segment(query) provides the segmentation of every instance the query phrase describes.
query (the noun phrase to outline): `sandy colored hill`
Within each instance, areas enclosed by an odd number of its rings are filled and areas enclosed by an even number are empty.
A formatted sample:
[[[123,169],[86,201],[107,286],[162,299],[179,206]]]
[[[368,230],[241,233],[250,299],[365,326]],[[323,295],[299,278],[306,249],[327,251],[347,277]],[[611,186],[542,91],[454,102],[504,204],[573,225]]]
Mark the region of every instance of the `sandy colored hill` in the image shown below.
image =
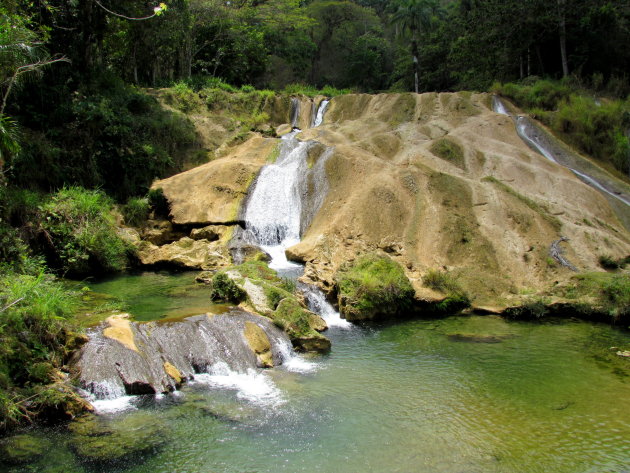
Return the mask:
[[[517,135],[511,118],[493,113],[489,94],[452,93],[349,95],[333,98],[322,126],[304,130],[299,139],[312,139],[335,149],[326,166],[330,189],[320,210],[298,244],[288,250],[292,258],[307,263],[306,277],[330,289],[337,268],[361,253],[380,248],[402,264],[420,296],[428,291],[422,287],[421,278],[431,268],[445,268],[458,275],[464,287],[477,296],[477,304],[505,305],[520,294],[547,287],[575,273],[558,265],[548,256],[551,243],[563,236],[571,240],[561,244],[569,261],[580,270],[597,270],[600,255],[619,257],[630,254],[630,236],[601,193],[581,182],[567,169],[553,163],[527,147]],[[155,184],[162,187],[171,205],[173,221],[180,224],[232,223],[253,177],[274,151],[277,139],[256,137],[233,149],[227,156]]]

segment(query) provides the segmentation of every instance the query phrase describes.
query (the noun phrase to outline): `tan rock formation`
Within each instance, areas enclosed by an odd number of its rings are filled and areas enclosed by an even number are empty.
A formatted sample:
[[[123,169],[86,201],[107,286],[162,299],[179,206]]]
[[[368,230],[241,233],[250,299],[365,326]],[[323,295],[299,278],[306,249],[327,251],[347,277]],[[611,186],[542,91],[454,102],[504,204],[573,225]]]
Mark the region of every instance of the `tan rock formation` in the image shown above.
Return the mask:
[[[475,304],[496,307],[506,306],[524,290],[538,290],[569,277],[573,272],[553,264],[548,255],[549,245],[563,235],[570,240],[562,244],[567,259],[580,270],[599,270],[598,257],[605,253],[617,258],[630,253],[630,236],[602,194],[582,182],[566,168],[553,163],[526,146],[518,136],[511,118],[492,112],[489,94],[455,93],[348,95],[333,98],[322,126],[304,130],[299,139],[312,139],[335,149],[326,163],[329,190],[324,203],[300,242],[288,251],[290,258],[307,263],[304,278],[329,290],[340,265],[367,251],[382,250],[402,264],[414,286],[418,298],[430,300],[439,296],[422,286],[422,277],[430,267],[450,270],[470,293],[476,295]],[[162,188],[171,205],[173,223],[195,224],[234,224],[243,198],[253,178],[275,148],[277,140],[257,136],[235,148],[227,156],[153,185]]]
[[[598,270],[597,257],[603,253],[621,256],[630,252],[630,238],[605,198],[598,192],[577,179],[569,170],[553,163],[527,147],[517,135],[511,119],[492,112],[488,94],[418,94],[347,95],[333,99],[323,126],[303,132],[302,139],[315,139],[336,149],[327,164],[330,189],[325,202],[300,243],[288,250],[291,258],[308,263],[306,277],[328,288],[339,265],[366,251],[381,248],[404,266],[417,291],[421,291],[421,277],[428,268],[447,268],[459,275],[464,286],[482,303],[506,298],[524,288],[538,288],[573,274],[568,270],[551,266],[548,261],[548,246],[562,234],[571,240],[565,247],[567,258],[581,270]],[[436,155],[431,150],[436,141],[446,138],[464,151],[461,164]]]
[[[168,264],[190,269],[200,269],[204,270],[227,266],[230,260],[228,252],[224,244],[218,241],[209,242],[208,240],[195,240],[185,237],[180,240],[166,245],[157,246],[145,241],[141,242],[137,248],[137,255],[142,264],[149,265]]]
[[[271,344],[267,335],[263,329],[258,325],[252,322],[245,322],[244,335],[250,347],[256,354],[262,367],[273,367],[273,359],[271,349]]]
[[[117,314],[106,319],[107,326],[103,331],[103,335],[106,337],[117,341],[130,350],[138,352],[131,326],[131,322],[128,320],[129,314]]]

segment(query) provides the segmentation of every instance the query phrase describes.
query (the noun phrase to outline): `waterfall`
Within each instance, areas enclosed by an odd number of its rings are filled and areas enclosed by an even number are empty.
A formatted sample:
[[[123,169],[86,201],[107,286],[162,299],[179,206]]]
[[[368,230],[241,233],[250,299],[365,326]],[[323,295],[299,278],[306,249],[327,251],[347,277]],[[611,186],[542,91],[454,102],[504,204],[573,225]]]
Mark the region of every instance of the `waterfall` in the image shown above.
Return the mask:
[[[495,112],[504,115],[508,116],[510,115],[505,106],[498,96],[494,95],[493,95],[492,99],[493,109]]]
[[[517,132],[521,138],[531,147],[536,150],[545,157],[552,162],[559,164],[554,155],[541,141],[536,129],[531,123],[528,118],[521,116],[517,117]]]
[[[335,310],[333,306],[329,303],[321,290],[313,285],[301,284],[300,288],[306,300],[309,310],[320,315],[326,322],[329,328],[332,327],[336,327],[346,329],[353,327],[351,323],[346,320],[341,318],[339,312]]]
[[[324,115],[324,114],[329,103],[329,99],[323,99],[320,103],[316,113],[312,120],[312,125],[310,126],[315,127],[319,126],[323,123]]]
[[[552,145],[547,137],[539,131],[538,127],[527,117],[523,116],[519,116],[515,118],[516,122],[516,130],[519,136],[528,146],[536,151],[552,162],[563,166],[572,171],[580,180],[601,192],[620,201],[625,204],[630,206],[630,199],[627,198],[593,177],[566,164],[562,158],[552,149]],[[511,116],[498,96],[493,96],[492,101],[493,105],[493,109],[496,113]]]
[[[298,128],[299,123],[300,109],[300,103],[298,99],[294,97],[291,99],[290,120],[292,129],[293,128]]]
[[[328,191],[328,184],[325,171],[325,163],[332,153],[332,148],[326,148],[313,165],[309,166],[308,159],[309,150],[318,145],[315,141],[301,142],[297,138],[301,130],[296,129],[282,138],[279,156],[276,162],[265,166],[261,171],[247,201],[244,217],[246,228],[244,239],[259,246],[272,257],[269,268],[274,269],[284,276],[297,278],[303,271],[302,265],[288,261],[285,254],[287,248],[298,243],[322,204]],[[350,323],[340,318],[339,314],[326,299],[324,294],[315,286],[300,284],[299,288],[305,296],[309,309],[323,317],[329,327],[351,327]],[[329,100],[323,99],[319,106],[312,126],[319,126],[322,122]],[[294,359],[289,362],[295,365],[299,360]]]
[[[308,153],[317,143],[313,141],[304,142],[296,139],[301,130],[295,129],[281,138],[279,155],[275,163],[263,167],[247,200],[244,216],[246,227],[244,238],[251,243],[257,245],[272,257],[270,267],[277,270],[294,270],[302,267],[286,260],[285,249],[300,242],[301,235],[307,228],[322,204],[328,189],[328,185],[325,173],[325,164],[332,152],[331,148],[325,149],[313,165],[309,165]],[[318,116],[324,117],[321,105]]]

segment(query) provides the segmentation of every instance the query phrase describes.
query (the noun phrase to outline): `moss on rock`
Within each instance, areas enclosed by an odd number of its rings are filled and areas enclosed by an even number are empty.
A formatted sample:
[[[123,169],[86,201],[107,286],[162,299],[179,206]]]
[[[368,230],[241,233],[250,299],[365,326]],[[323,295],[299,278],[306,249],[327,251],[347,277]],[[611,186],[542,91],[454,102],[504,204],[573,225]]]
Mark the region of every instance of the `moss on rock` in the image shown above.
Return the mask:
[[[306,309],[294,298],[285,298],[279,304],[272,316],[274,323],[288,334],[293,344],[298,350],[307,351],[328,352],[331,346],[330,341],[325,337],[316,331],[314,327],[316,319],[312,318],[314,314]]]
[[[212,279],[212,288],[211,297],[213,300],[226,301],[238,303],[246,299],[246,292],[241,288],[224,272],[218,272]]]
[[[80,418],[70,424],[69,429],[73,434],[71,445],[76,454],[83,460],[99,464],[117,464],[145,453],[157,450],[166,440],[166,429],[164,423],[153,415],[147,412],[138,412],[112,420],[91,415]]]
[[[411,310],[415,293],[411,284],[400,265],[387,256],[379,254],[368,254],[358,259],[354,264],[344,267],[336,274],[339,308],[342,316],[349,320],[360,320],[391,316],[398,316]]]
[[[28,434],[20,434],[4,439],[0,444],[0,456],[2,463],[13,465],[20,465],[32,462],[43,455],[50,447],[50,443],[48,440]]]

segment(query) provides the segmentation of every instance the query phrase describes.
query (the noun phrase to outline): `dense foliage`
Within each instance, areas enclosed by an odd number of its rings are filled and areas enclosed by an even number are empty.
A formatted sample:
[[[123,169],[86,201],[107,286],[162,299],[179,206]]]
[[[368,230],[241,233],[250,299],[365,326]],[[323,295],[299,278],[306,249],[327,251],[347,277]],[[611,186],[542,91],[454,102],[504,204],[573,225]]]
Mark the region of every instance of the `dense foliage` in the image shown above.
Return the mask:
[[[630,96],[624,100],[607,98],[598,99],[593,96],[593,90],[586,90],[582,84],[573,84],[569,81],[538,80],[519,84],[511,83],[493,85],[494,91],[512,99],[533,116],[552,128],[556,133],[585,153],[611,165],[626,174],[630,174],[630,100]],[[611,96],[618,95],[623,92],[617,88],[623,86],[616,81],[611,81],[607,87],[595,92]],[[592,87],[603,86],[601,78],[596,77]]]
[[[76,293],[61,285],[40,270],[33,274],[19,274],[8,270],[0,278],[0,431],[31,419],[42,413],[52,415],[73,400],[72,391],[59,387],[45,387],[54,382],[63,382],[58,371],[81,340],[72,330],[71,317],[78,300]]]

